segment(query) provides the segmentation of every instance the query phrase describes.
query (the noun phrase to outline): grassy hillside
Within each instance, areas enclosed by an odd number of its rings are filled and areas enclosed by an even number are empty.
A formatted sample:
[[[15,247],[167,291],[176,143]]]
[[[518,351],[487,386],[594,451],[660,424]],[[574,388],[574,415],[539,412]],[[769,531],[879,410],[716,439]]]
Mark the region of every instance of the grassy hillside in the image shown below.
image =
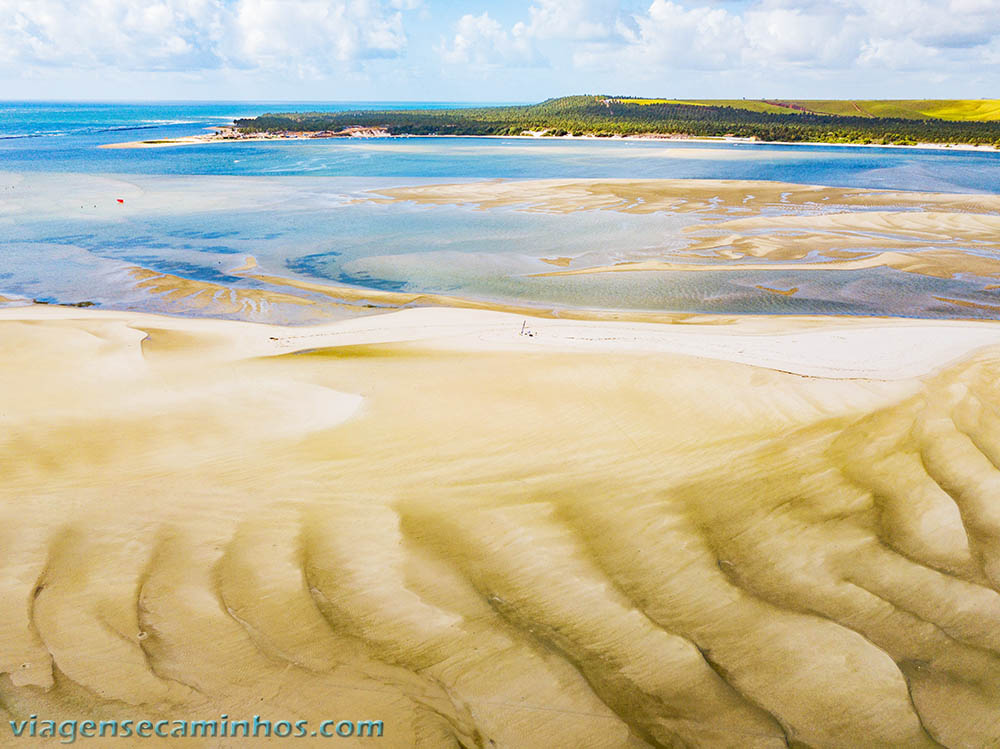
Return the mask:
[[[822,114],[853,117],[914,119],[937,119],[953,121],[1000,121],[1000,100],[770,100],[766,101],[752,100],[694,100],[688,101],[676,100],[680,103],[735,107],[752,111]]]
[[[796,110],[767,102],[759,100],[738,99],[728,100],[711,99],[695,100],[657,99],[639,99],[622,97],[615,99],[615,102],[645,105],[660,104],[676,104],[694,106],[729,107],[751,111],[779,114],[794,114]]]
[[[832,102],[828,101],[772,102],[737,100],[709,100],[689,101],[581,95],[548,100],[534,105],[445,110],[376,110],[360,112],[269,114],[237,121],[237,127],[246,132],[277,131],[339,131],[350,127],[383,128],[392,134],[437,135],[519,135],[526,131],[545,131],[547,135],[585,135],[602,136],[652,134],[707,137],[738,136],[770,141],[895,144],[944,143],[1000,144],[1000,120],[988,119],[1000,102],[941,101],[933,102]]]

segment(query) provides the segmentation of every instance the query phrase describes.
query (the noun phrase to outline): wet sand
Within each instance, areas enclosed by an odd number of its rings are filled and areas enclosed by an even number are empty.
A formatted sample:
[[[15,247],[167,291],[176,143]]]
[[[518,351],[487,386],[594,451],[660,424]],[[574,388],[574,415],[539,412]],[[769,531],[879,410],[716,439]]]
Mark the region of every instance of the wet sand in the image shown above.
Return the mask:
[[[32,306],[0,310],[0,465],[0,717],[174,718],[379,719],[386,723],[380,747],[983,746],[1000,736],[1000,520],[993,500],[1000,492],[1000,324],[821,318],[727,318],[677,325],[547,319],[468,309],[413,309],[308,328]]]
[[[546,179],[542,180],[494,180],[469,183],[447,183],[382,189],[372,192],[374,201],[407,201],[428,205],[473,205],[485,208],[516,206],[531,210],[562,212],[598,209],[640,213],[668,210],[709,213],[734,209],[753,215],[776,209],[827,208],[839,205],[868,210],[881,207],[896,207],[977,213],[994,213],[1000,210],[1000,196],[989,194],[960,194],[816,186],[769,181],[704,179]]]
[[[945,279],[961,273],[1000,278],[1000,196],[868,190],[733,180],[533,180],[431,185],[378,190],[374,202],[405,201],[423,205],[468,205],[486,209],[504,208],[559,213],[586,210],[603,210],[630,213],[674,212],[700,214],[705,222],[686,228],[691,243],[672,257],[701,260],[701,264],[676,269],[719,270],[742,268],[849,270],[885,266]],[[803,261],[792,265],[749,266],[737,262],[748,258],[772,261]],[[605,269],[587,265],[546,275]],[[561,267],[574,265],[574,258],[558,258]]]
[[[985,319],[1000,302],[1000,197],[993,195],[926,193],[807,186],[768,182],[712,180],[509,180],[362,189],[322,178],[300,182],[275,178],[84,178],[79,175],[0,175],[6,190],[0,211],[22,229],[14,247],[12,277],[0,286],[0,295],[69,303],[84,302],[173,314],[221,316],[265,322],[311,323],[413,305],[495,308],[536,315],[672,320],[680,313],[847,314]],[[390,241],[371,246],[330,224],[331,246],[323,234],[255,241],[225,221],[230,212],[247,211],[247,222],[291,219],[276,207],[286,203],[303,212],[301,226],[332,220],[326,201],[381,232],[376,216],[389,212],[397,225]],[[199,237],[217,219],[233,236],[222,243],[157,236],[164,223]],[[440,225],[440,232],[421,236],[414,246],[398,240],[410,215],[419,227]],[[80,230],[79,236],[43,228],[68,217]],[[487,239],[468,228],[479,220],[475,208],[486,210]],[[799,292],[783,296],[766,290],[793,288]],[[508,240],[514,230],[526,232],[524,241]],[[121,227],[134,225],[138,235],[132,239]],[[108,247],[100,240],[108,221]],[[304,250],[318,241],[318,253]]]

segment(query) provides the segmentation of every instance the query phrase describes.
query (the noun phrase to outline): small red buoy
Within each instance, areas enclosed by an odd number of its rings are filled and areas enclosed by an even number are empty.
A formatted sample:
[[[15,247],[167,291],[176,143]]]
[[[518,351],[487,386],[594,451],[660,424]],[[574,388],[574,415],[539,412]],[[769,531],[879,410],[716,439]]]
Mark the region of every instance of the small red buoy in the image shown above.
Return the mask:
[[[120,198],[118,200],[117,198],[117,203],[122,204],[124,204],[124,200]]]

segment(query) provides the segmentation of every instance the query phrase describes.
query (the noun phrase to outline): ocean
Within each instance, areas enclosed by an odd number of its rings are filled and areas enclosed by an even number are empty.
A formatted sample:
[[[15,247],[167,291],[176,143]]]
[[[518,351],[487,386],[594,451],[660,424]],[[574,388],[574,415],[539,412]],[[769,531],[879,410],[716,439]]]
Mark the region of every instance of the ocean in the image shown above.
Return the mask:
[[[4,170],[122,174],[230,175],[262,176],[295,175],[354,177],[457,178],[659,178],[758,179],[837,186],[957,192],[1000,192],[1000,153],[830,146],[795,146],[681,142],[478,138],[411,138],[372,142],[342,141],[212,144],[181,149],[97,150],[98,145],[133,140],[150,140],[197,134],[210,127],[231,123],[234,118],[281,111],[341,111],[384,108],[446,108],[462,105],[445,102],[218,102],[100,103],[0,102],[0,164]]]

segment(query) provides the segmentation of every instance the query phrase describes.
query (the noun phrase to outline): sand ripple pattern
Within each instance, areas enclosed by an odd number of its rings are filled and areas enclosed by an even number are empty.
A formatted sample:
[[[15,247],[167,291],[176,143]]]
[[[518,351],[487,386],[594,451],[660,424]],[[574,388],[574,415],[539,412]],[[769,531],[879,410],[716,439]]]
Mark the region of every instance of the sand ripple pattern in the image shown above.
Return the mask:
[[[237,357],[227,328],[181,332],[98,317],[45,322],[2,322],[0,465],[0,711],[4,720],[37,715],[168,718],[263,715],[293,720],[353,717],[385,720],[384,747],[980,747],[1000,742],[1000,353],[992,349],[924,379],[884,383],[807,378],[743,365],[664,354],[531,353],[438,351],[418,343],[347,346],[268,358]]]
[[[469,205],[485,210],[506,207],[532,212],[567,213],[582,210],[598,210],[637,214],[661,212],[696,214],[703,222],[686,228],[688,244],[681,250],[666,250],[639,258],[627,256],[612,264],[596,263],[586,257],[539,258],[566,270],[544,269],[534,277],[554,277],[615,272],[738,271],[849,271],[885,268],[941,279],[951,279],[964,275],[999,281],[1000,196],[968,195],[853,189],[750,181],[665,179],[661,180],[575,180],[496,181],[473,184],[438,184],[380,190],[371,198],[375,202],[406,201],[423,205]],[[999,307],[938,296],[936,302],[995,310]]]

